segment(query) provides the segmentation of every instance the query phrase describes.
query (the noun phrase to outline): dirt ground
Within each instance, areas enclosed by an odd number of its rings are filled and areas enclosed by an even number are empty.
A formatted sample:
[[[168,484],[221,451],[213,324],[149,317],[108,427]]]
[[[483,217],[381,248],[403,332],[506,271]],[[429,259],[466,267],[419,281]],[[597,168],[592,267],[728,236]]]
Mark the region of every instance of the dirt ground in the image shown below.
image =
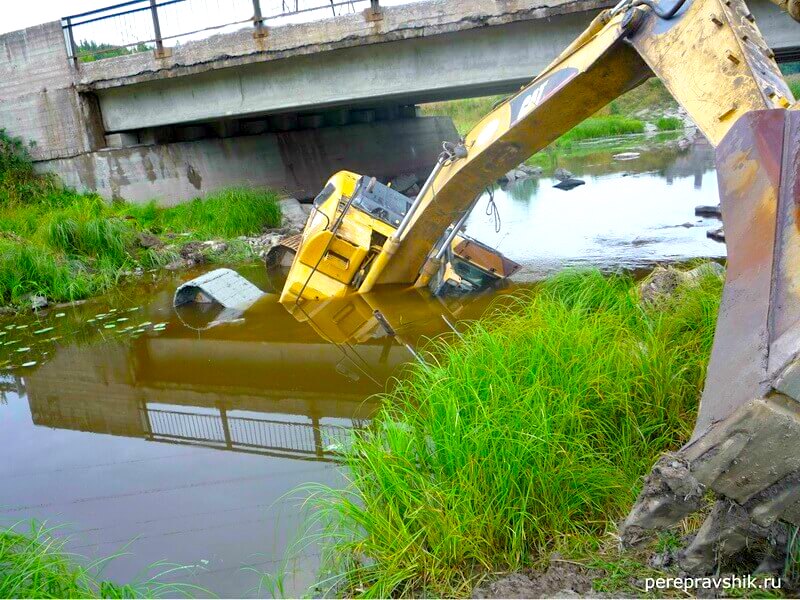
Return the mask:
[[[609,596],[593,591],[592,582],[598,575],[597,571],[592,571],[576,563],[564,560],[557,556],[553,556],[547,570],[543,572],[527,571],[509,574],[491,582],[487,582],[474,589],[472,596],[480,599],[501,598],[604,598]]]

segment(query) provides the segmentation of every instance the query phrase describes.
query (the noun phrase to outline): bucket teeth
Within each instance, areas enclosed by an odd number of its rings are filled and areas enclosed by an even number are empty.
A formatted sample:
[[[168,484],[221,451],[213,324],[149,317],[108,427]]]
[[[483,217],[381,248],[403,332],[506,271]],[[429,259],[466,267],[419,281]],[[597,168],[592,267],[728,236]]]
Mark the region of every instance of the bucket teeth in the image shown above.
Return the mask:
[[[673,526],[686,516],[702,508],[704,488],[691,474],[688,462],[677,454],[666,454],[660,458],[644,481],[643,488],[633,508],[620,528],[620,540],[623,546],[637,546],[650,539],[652,532]]]

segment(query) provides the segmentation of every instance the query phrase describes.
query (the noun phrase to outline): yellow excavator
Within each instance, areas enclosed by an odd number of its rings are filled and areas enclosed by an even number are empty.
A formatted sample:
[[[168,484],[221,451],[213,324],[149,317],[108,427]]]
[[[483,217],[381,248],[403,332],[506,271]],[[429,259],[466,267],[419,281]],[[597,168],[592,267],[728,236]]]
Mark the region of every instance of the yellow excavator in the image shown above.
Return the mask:
[[[671,525],[700,507],[706,487],[728,502],[728,509],[712,511],[686,555],[700,566],[710,553],[731,553],[780,520],[800,525],[800,248],[800,110],[744,0],[623,0],[604,12],[534,80],[487,115],[460,142],[447,145],[426,182],[413,201],[370,178],[347,172],[336,173],[317,198],[299,243],[280,300],[292,312],[320,301],[345,298],[389,284],[422,287],[464,277],[456,252],[465,219],[485,187],[628,90],[655,75],[686,110],[716,150],[717,174],[728,253],[726,280],[710,364],[694,433],[687,446],[656,464],[637,503],[621,529],[622,540],[633,543],[647,531]],[[488,249],[472,263],[487,273],[504,258]],[[800,0],[773,0],[799,22]],[[342,311],[320,311],[314,318],[335,317]],[[732,507],[743,517],[731,525]]]

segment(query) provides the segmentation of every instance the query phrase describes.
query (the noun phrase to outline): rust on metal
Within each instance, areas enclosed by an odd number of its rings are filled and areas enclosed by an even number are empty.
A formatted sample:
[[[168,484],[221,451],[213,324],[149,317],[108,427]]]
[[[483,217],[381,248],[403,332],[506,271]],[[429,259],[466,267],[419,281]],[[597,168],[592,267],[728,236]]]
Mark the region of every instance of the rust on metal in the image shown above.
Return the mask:
[[[522,266],[497,252],[471,239],[464,239],[454,247],[454,253],[461,258],[470,262],[482,269],[503,278],[509,277],[518,271]]]

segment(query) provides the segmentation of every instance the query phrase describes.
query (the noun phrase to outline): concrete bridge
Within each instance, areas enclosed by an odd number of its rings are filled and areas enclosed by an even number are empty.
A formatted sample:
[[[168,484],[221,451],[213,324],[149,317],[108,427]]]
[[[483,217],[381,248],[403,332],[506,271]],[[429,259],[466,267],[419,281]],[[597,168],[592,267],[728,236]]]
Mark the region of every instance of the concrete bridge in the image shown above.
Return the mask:
[[[42,168],[58,172],[69,185],[131,200],[179,201],[230,184],[269,185],[306,198],[314,195],[331,172],[343,167],[384,177],[410,170],[422,175],[434,163],[441,140],[457,136],[448,119],[417,117],[414,106],[422,102],[510,92],[527,82],[566,46],[610,0],[434,0],[366,11],[310,23],[242,30],[154,52],[143,52],[85,63],[70,61],[61,24],[52,23],[0,36],[0,127],[36,143],[31,152]],[[800,57],[798,26],[765,0],[751,0],[751,7],[769,44],[780,58]]]

